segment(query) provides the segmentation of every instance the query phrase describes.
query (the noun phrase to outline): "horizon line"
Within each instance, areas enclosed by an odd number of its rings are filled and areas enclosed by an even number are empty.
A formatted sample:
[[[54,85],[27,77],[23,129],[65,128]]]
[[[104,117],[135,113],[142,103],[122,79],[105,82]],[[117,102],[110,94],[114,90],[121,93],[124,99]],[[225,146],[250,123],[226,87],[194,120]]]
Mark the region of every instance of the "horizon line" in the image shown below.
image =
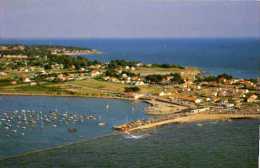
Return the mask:
[[[84,40],[89,39],[89,40],[94,39],[130,39],[260,39],[260,35],[259,37],[254,36],[242,37],[226,37],[222,36],[224,37],[4,37],[0,37],[0,40],[51,40],[62,39],[66,40],[75,39],[80,39]]]

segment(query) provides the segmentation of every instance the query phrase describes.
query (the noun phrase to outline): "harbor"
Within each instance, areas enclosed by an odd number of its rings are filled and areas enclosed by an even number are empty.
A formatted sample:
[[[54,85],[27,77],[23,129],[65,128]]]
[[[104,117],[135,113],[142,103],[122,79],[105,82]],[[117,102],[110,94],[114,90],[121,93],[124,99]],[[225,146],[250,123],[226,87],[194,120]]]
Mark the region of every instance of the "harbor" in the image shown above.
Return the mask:
[[[4,157],[16,155],[21,153],[50,148],[66,144],[75,143],[82,140],[87,140],[112,134],[112,126],[139,119],[145,119],[149,117],[143,113],[144,108],[148,105],[142,102],[133,102],[124,100],[91,98],[69,97],[32,96],[0,96],[0,102],[1,106],[0,113],[0,159]]]

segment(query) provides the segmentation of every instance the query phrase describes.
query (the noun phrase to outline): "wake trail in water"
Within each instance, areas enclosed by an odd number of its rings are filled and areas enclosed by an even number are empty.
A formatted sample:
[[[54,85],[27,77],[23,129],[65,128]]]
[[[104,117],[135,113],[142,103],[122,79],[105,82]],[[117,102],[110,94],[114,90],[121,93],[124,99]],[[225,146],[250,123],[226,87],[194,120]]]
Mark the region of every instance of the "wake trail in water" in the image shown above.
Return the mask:
[[[149,134],[136,135],[132,134],[129,133],[129,134],[124,135],[123,137],[126,139],[141,139],[149,136]]]

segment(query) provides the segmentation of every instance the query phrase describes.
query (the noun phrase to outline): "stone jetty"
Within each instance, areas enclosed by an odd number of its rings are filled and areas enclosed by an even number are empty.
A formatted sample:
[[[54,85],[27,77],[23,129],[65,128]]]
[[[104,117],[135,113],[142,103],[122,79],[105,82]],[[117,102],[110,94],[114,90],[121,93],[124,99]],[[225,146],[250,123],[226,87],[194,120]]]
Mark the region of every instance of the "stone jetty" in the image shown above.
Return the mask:
[[[177,123],[176,122],[175,118],[176,119],[180,117],[183,117],[194,114],[196,114],[198,113],[190,110],[185,112],[184,111],[181,113],[169,115],[164,117],[160,117],[160,119],[156,119],[140,120],[133,121],[128,123],[116,126],[113,127],[113,129],[118,131],[125,132],[130,132],[145,129],[156,127],[173,123]]]

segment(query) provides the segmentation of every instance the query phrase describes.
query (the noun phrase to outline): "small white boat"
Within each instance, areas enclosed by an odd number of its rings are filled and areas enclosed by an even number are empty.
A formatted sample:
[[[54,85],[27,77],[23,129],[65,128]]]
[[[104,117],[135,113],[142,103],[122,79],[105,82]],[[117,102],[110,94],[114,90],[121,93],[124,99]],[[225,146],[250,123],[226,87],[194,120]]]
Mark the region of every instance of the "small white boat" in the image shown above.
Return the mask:
[[[99,126],[103,126],[107,125],[103,122],[98,123]]]

